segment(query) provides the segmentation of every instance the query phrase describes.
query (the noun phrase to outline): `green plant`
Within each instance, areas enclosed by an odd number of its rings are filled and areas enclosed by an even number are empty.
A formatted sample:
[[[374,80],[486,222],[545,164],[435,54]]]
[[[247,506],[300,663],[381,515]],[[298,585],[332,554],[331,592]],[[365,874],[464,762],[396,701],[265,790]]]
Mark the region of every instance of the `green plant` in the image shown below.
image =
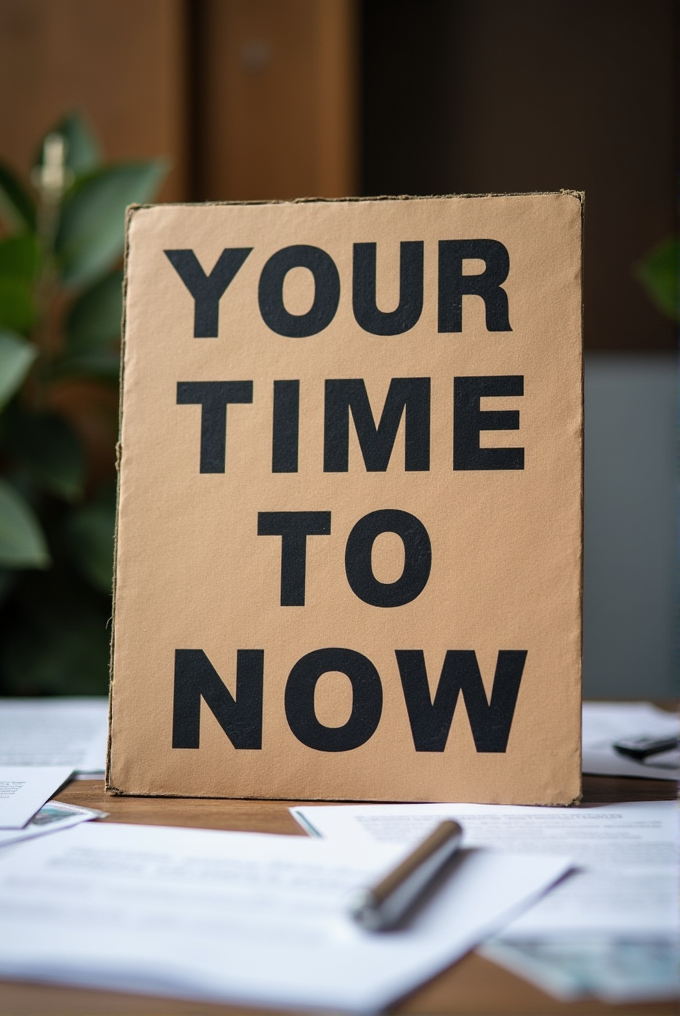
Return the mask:
[[[70,694],[107,691],[110,602],[115,498],[113,459],[115,442],[122,273],[120,269],[126,205],[151,200],[166,170],[162,161],[103,164],[96,140],[81,117],[71,113],[44,138],[29,187],[7,166],[0,164],[0,216],[6,228],[0,242],[0,691],[5,694]],[[97,437],[99,454],[88,456],[87,437],[93,431]]]
[[[680,240],[675,236],[658,245],[635,266],[635,275],[652,301],[666,316],[675,321],[680,321]]]

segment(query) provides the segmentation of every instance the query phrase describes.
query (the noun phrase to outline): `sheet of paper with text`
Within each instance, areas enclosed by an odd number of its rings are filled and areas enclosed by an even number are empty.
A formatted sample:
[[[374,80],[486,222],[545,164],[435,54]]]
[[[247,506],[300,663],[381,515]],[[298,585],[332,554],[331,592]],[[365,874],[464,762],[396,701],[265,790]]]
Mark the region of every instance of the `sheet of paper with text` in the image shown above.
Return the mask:
[[[580,795],[580,716],[582,489],[581,194],[562,192],[526,195],[137,207],[129,212],[128,225],[109,788],[122,793],[197,796],[568,804]]]

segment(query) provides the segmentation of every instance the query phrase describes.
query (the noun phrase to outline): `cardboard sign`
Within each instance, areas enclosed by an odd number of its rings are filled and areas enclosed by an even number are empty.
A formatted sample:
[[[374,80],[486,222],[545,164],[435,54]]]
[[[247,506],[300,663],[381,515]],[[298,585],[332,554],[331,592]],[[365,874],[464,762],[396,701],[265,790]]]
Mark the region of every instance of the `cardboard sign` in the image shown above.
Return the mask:
[[[581,194],[562,194],[137,207],[129,214],[116,575],[109,789],[121,794],[566,804],[579,797],[582,501]]]

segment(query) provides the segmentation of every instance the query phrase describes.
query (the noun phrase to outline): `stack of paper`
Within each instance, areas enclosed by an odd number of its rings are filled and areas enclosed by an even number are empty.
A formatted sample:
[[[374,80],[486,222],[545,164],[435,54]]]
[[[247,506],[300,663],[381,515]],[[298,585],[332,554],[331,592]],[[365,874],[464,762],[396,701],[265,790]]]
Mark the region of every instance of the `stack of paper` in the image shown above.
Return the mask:
[[[533,851],[544,856],[567,853],[577,869],[531,909],[505,927],[499,939],[484,947],[483,953],[566,999],[591,993],[610,1000],[674,997],[680,990],[677,969],[679,925],[677,907],[677,815],[674,801],[560,809],[464,804],[313,806],[293,809],[293,813],[308,832],[354,848],[378,844],[411,845],[444,818],[454,818],[464,826],[466,846],[494,846],[509,852]],[[626,978],[615,972],[625,966]]]
[[[105,816],[103,812],[55,802],[45,804],[72,776],[71,766],[0,766],[0,848],[25,840],[70,827],[84,821]]]
[[[103,778],[106,754],[108,715],[108,701],[105,697],[87,698],[39,699],[0,699],[0,780],[5,782],[4,794],[0,781],[0,847],[70,828],[85,821],[105,817],[106,812],[58,802],[46,803],[68,779],[81,776]]]
[[[47,800],[56,793],[71,776],[73,771],[71,767],[0,766],[0,830],[18,830],[26,826]]]
[[[108,726],[108,699],[99,697],[94,698],[4,699],[0,702],[0,766],[68,766],[79,773],[102,777],[105,767]]]
[[[529,905],[565,873],[568,864],[560,857],[502,854],[485,850],[463,852],[455,868],[403,930],[371,934],[352,922],[346,912],[350,895],[392,866],[404,849],[374,843],[357,847],[296,837],[112,824],[89,824],[22,845],[3,864],[0,879],[0,976],[208,1000],[267,1005],[373,1011],[384,1007],[448,965]]]

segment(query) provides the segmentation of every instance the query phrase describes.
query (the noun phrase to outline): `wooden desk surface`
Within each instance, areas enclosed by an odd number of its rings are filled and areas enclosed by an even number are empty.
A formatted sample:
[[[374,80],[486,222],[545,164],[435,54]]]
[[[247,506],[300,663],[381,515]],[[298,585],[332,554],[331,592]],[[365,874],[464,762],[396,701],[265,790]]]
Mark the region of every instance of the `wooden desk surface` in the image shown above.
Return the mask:
[[[615,1013],[621,1016],[678,1016],[675,1002],[611,1006],[597,1001],[560,1003],[526,982],[472,953],[395,1006],[393,1012],[408,1014],[454,1014],[460,1016],[602,1016]],[[105,793],[102,781],[75,781],[58,795],[58,800],[108,811],[111,822],[154,824],[299,835],[305,835],[287,811],[292,802],[274,801],[114,797]],[[240,1013],[254,1016],[263,1010],[162,999],[71,988],[4,982],[0,982],[0,1010],[4,1016],[236,1016]],[[675,782],[588,776],[584,777],[584,804],[674,799]]]

